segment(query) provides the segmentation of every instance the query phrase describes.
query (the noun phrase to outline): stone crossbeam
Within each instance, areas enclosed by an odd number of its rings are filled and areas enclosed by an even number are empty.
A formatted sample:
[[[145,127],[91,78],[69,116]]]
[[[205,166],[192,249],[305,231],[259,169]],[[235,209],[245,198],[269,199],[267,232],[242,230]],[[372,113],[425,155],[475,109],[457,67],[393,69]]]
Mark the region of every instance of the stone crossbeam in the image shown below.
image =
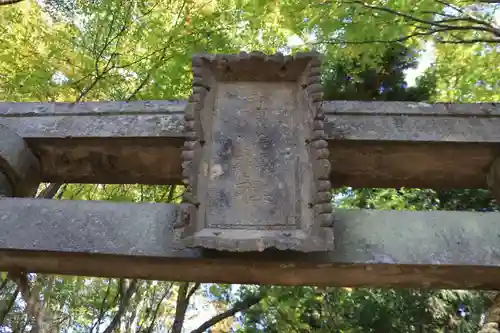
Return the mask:
[[[433,104],[406,102],[371,102],[325,101],[322,107],[326,115],[325,131],[328,137],[332,167],[331,180],[333,186],[382,187],[482,188],[486,186],[486,172],[500,151],[500,105],[491,103],[477,104]],[[5,125],[23,137],[31,148],[41,159],[43,181],[78,183],[114,183],[181,184],[181,147],[184,140],[183,134],[185,101],[138,101],[134,102],[92,102],[75,104],[65,103],[0,103],[0,125]]]
[[[176,245],[177,235],[174,227],[181,207],[176,205],[98,202],[92,201],[67,201],[17,198],[0,200],[0,271],[16,270],[60,274],[206,282],[256,284],[395,287],[461,288],[474,289],[500,289],[500,251],[497,245],[500,232],[500,213],[456,212],[437,211],[427,212],[357,210],[353,211],[336,210],[334,227],[336,248],[333,252],[302,253],[283,251],[248,252],[244,253],[216,252],[198,249],[179,249]]]

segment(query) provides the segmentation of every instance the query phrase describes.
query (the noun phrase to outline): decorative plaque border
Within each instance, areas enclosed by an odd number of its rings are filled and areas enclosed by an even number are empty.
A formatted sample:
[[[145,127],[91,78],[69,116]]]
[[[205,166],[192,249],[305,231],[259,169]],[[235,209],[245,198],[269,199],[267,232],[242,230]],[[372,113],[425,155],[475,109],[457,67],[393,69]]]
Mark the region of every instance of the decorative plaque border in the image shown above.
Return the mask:
[[[332,213],[329,152],[324,130],[324,116],[322,109],[321,61],[318,53],[298,53],[292,56],[274,55],[253,52],[234,55],[195,55],[192,60],[193,92],[185,111],[185,130],[186,140],[182,149],[183,181],[187,188],[183,196],[184,222],[180,224],[182,241],[185,246],[232,251],[259,251],[273,247],[281,250],[324,251],[333,249]]]

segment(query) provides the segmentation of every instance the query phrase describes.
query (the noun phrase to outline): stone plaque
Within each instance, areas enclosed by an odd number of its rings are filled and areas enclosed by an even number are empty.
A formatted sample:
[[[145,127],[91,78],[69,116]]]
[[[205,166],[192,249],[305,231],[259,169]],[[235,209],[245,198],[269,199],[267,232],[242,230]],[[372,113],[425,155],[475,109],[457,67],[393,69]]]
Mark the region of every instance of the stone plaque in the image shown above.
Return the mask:
[[[333,246],[331,223],[331,186],[329,180],[330,167],[327,144],[324,137],[321,107],[320,62],[317,53],[302,53],[291,56],[274,55],[270,56],[255,52],[250,54],[228,55],[202,55],[193,57],[193,93],[186,110],[186,141],[183,148],[183,178],[187,188],[183,198],[187,209],[181,239],[188,246],[235,251],[259,251],[273,247],[281,250],[316,251],[332,250]]]

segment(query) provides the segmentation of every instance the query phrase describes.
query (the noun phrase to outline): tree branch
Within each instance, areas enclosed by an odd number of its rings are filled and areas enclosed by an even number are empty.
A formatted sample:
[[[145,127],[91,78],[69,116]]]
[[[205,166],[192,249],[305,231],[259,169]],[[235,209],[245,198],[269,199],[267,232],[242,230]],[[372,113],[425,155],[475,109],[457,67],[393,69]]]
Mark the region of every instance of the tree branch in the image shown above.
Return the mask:
[[[329,40],[325,42],[319,42],[314,44],[325,44],[323,43],[332,44],[354,44],[352,45],[361,44],[384,43],[397,43],[405,41],[414,37],[423,36],[428,36],[438,32],[443,31],[442,29],[434,29],[429,31],[421,32],[415,32],[411,34],[401,37],[393,39],[387,40],[373,40],[357,41],[335,40]]]
[[[183,326],[187,309],[190,299],[200,284],[196,283],[189,291],[189,282],[181,282],[178,289],[178,294],[177,298],[175,316],[174,321],[172,327],[171,333],[181,333]]]
[[[485,333],[498,332],[498,326],[500,322],[500,293],[497,292],[493,297],[492,304],[487,311],[485,316],[484,323],[478,333]]]
[[[213,317],[205,322],[197,328],[190,333],[204,333],[208,329],[219,322],[234,315],[239,312],[248,310],[253,306],[260,302],[263,298],[263,296],[257,295],[250,295],[241,301],[236,303],[232,308]]]
[[[164,47],[159,50],[161,52],[158,60],[151,67],[146,74],[146,75],[140,82],[130,95],[126,99],[126,101],[131,101],[138,93],[148,82],[153,72],[159,68],[163,63],[165,61],[169,60],[172,56],[168,57],[166,52],[170,47],[174,39],[173,33],[170,34],[166,42]],[[178,12],[172,28],[173,29],[179,26],[180,19],[186,5],[187,0],[184,0],[179,11]]]
[[[171,333],[181,333],[184,321],[186,309],[187,309],[188,303],[187,296],[186,298],[189,282],[181,282],[178,289],[178,294],[177,298],[175,316],[174,321],[172,327]]]
[[[24,1],[22,0],[0,0],[0,6],[13,4],[18,3]]]
[[[417,22],[428,25],[434,25],[441,27],[449,27],[449,26],[442,24],[436,23],[436,24],[432,21],[422,19],[412,15],[405,13],[386,7],[371,5],[358,0],[351,0],[349,1],[345,1],[348,3],[360,5],[366,8],[378,11],[389,13],[406,19],[412,21]]]
[[[189,300],[200,286],[202,284],[198,283],[195,283],[191,289],[189,291],[187,295],[187,299]]]
[[[349,45],[374,44],[383,43],[381,44],[399,43],[415,37],[429,36],[443,32],[452,31],[447,28],[435,28],[424,31],[417,31],[408,35],[392,39],[385,40],[375,39],[366,40],[358,41],[336,40],[332,40],[322,41],[314,43],[315,45],[324,44],[340,44]],[[436,42],[440,44],[461,44],[484,43],[488,43],[493,44],[500,43],[500,38],[480,38],[462,39],[455,36],[455,40],[444,39],[436,37]],[[453,30],[471,30],[467,27],[456,27],[458,28]],[[418,29],[425,30],[425,28],[417,27]]]
[[[393,14],[404,18],[408,20],[418,22],[430,26],[435,26],[447,29],[445,30],[473,30],[480,31],[489,32],[497,36],[499,32],[486,22],[472,18],[473,17],[463,18],[459,18],[436,21],[425,20],[409,14],[401,12],[385,7],[376,6],[367,4],[360,1],[353,1],[353,3],[360,4],[367,8],[385,12]],[[479,26],[460,26],[445,24],[446,23],[456,22],[457,21],[465,21],[479,23]],[[486,27],[480,26],[482,25],[486,25]]]
[[[373,41],[353,42],[345,43],[348,44],[382,43],[403,41],[415,36],[428,36],[437,32],[458,31],[475,31],[487,33],[496,37],[500,37],[500,29],[486,21],[482,20],[467,13],[461,8],[442,0],[435,0],[438,2],[464,15],[466,17],[454,16],[447,14],[433,13],[439,15],[449,18],[440,20],[429,20],[418,17],[414,15],[386,7],[373,5],[364,2],[359,0],[350,0],[344,2],[352,4],[359,5],[370,10],[380,11],[398,16],[410,21],[421,23],[424,26],[419,28],[422,30],[430,29],[428,31],[420,32],[416,34],[412,34],[389,41]],[[479,42],[490,43],[498,43],[500,38],[489,38],[478,38],[464,39],[461,43],[475,43]],[[441,40],[440,43],[459,43],[458,40]],[[456,25],[449,23],[468,22],[475,24],[467,25]]]
[[[0,291],[4,288],[5,288],[9,280],[7,277],[3,279],[2,282],[1,284],[0,282]]]
[[[21,295],[26,303],[26,309],[28,313],[33,319],[33,331],[41,333],[52,332],[52,320],[45,313],[43,306],[39,300],[39,295],[30,288],[28,279],[26,273],[22,272],[9,272],[8,275],[11,280],[14,281],[19,289]]]
[[[94,329],[100,325],[106,311],[105,306],[106,308],[106,301],[110,293],[112,279],[108,279],[108,283],[107,288],[105,292],[105,296],[103,297],[99,311],[99,313],[98,317],[96,321],[92,326],[89,331],[89,333],[92,333]]]
[[[84,87],[80,92],[78,96],[73,103],[78,103],[116,66],[112,63],[114,56],[110,56],[103,69],[101,73],[99,70],[99,63],[104,53],[111,43],[121,37],[126,30],[128,21],[123,24],[115,36],[111,37],[111,34],[117,13],[116,15],[113,11],[112,21],[110,25],[107,37],[103,47],[98,51],[97,56],[95,60],[95,67],[96,73],[95,77],[92,81],[88,87]],[[40,198],[49,199],[53,198],[64,183],[50,183],[47,187],[38,197]],[[85,78],[92,76],[90,73],[87,75],[83,77]],[[97,49],[97,41],[96,39],[94,46]],[[130,6],[128,7],[129,11],[130,11]],[[1,2],[6,0],[0,0]]]
[[[131,298],[137,289],[137,282],[139,282],[135,279],[130,281],[128,287],[122,295],[120,300],[120,304],[117,312],[113,318],[111,322],[106,328],[103,333],[112,333],[118,325],[129,304]]]
[[[167,199],[166,203],[173,203],[174,195],[176,188],[177,185],[170,185],[169,188]]]
[[[10,301],[5,308],[0,309],[0,326],[4,325],[4,322],[7,315],[11,310],[20,292],[19,287],[17,287],[14,292],[12,296]]]
[[[170,292],[173,285],[173,283],[170,283],[168,287],[165,290],[163,294],[157,304],[154,311],[152,319],[150,324],[145,332],[146,333],[152,333],[153,331],[154,326],[156,322],[160,308],[161,305],[163,301],[167,296]]]
[[[471,44],[480,43],[495,44],[500,43],[500,38],[496,39],[495,39],[473,38],[475,39],[467,39],[447,40],[438,40],[437,43],[442,44]]]
[[[465,20],[487,26],[491,28],[496,29],[496,27],[489,23],[467,12],[463,9],[455,5],[443,0],[435,0],[435,1],[456,11],[460,13],[461,14],[466,16]],[[451,18],[454,15],[450,15]]]
[[[39,198],[48,199],[52,199],[57,193],[63,184],[64,183],[51,183],[36,197]]]

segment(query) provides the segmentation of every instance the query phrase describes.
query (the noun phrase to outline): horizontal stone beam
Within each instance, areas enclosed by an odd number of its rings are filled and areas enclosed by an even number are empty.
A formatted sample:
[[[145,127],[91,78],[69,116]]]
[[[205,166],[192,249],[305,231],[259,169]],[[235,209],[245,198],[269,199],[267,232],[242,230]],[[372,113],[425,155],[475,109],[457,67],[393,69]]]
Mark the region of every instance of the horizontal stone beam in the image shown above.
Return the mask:
[[[42,181],[77,183],[104,183],[181,184],[181,147],[184,141],[183,130],[184,122],[183,117],[186,101],[142,101],[137,102],[89,102],[76,104],[66,103],[0,103],[0,125],[6,125],[24,138],[35,153],[40,157],[42,166]]]
[[[500,153],[500,104],[433,104],[406,102],[371,102],[325,101],[322,106],[326,116],[325,129],[328,135],[332,168],[331,179],[334,186],[381,187],[481,188],[486,186],[485,176],[490,164]],[[180,148],[184,140],[183,134],[185,101],[139,101],[135,102],[92,102],[75,104],[65,103],[0,103],[0,125],[6,125],[26,139],[29,145],[42,160],[43,181],[83,183],[114,183],[179,184],[181,180]]]
[[[66,201],[35,199],[0,199],[0,271],[15,270],[60,274],[224,283],[339,286],[460,288],[473,289],[500,289],[500,251],[498,244],[500,233],[500,213],[457,212],[432,211],[428,212],[390,211],[336,211],[334,228],[336,248],[333,252],[296,253],[285,251],[267,251],[256,253],[234,253],[181,248],[176,246],[177,232],[173,227],[180,210],[177,205],[97,202],[93,201]]]
[[[375,102],[325,101],[322,107],[328,119],[324,129],[328,133],[332,170],[332,183],[336,186],[346,185],[354,187],[388,187],[443,188],[485,188],[487,170],[500,153],[500,104],[488,103],[464,104],[454,104],[444,103],[434,104],[407,102]]]

